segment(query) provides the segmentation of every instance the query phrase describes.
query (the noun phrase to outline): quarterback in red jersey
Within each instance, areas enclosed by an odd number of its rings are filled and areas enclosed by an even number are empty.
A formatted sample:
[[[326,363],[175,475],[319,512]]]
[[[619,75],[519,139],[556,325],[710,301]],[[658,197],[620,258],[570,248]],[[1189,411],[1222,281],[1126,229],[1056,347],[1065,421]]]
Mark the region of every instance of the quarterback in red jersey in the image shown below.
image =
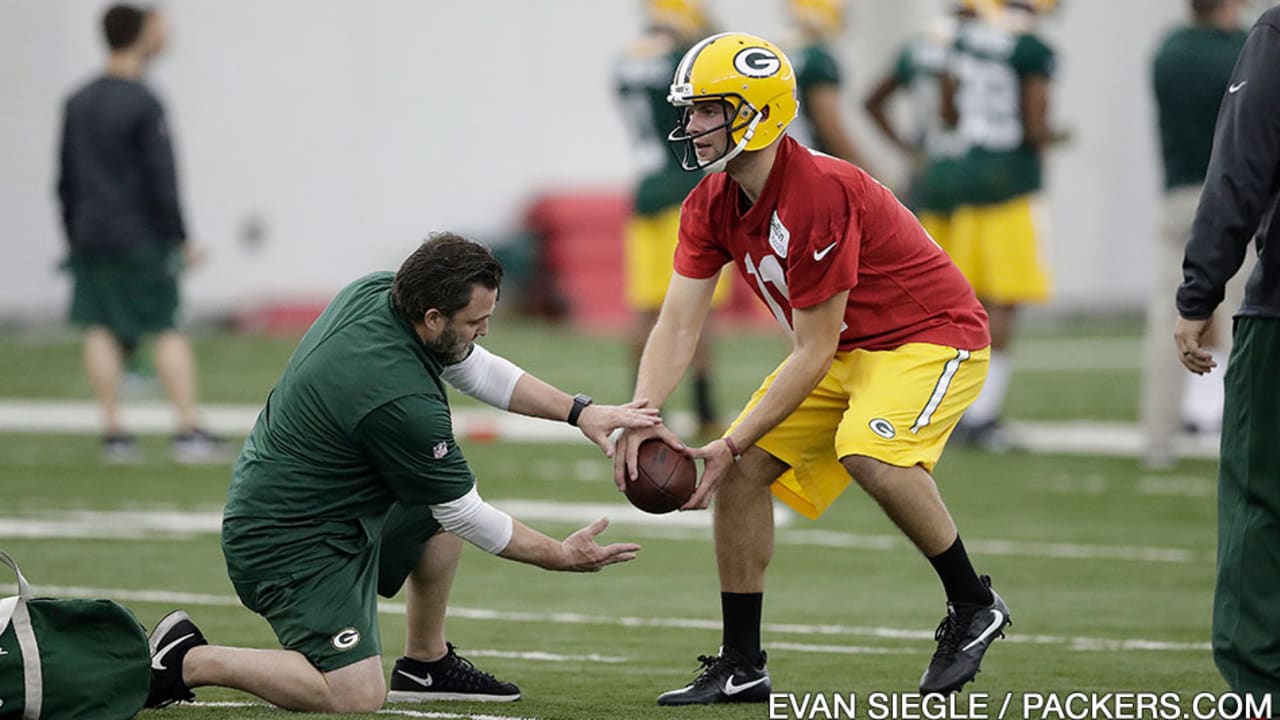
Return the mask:
[[[783,134],[797,112],[795,75],[787,56],[768,40],[736,32],[708,37],[689,50],[676,70],[669,99],[683,114],[669,140],[682,146],[684,168],[709,172],[684,202],[672,281],[640,365],[635,396],[661,405],[686,371],[722,266],[732,261],[793,340],[792,352],[761,386],[722,438],[688,453],[705,461],[700,486],[683,509],[705,509],[715,494],[714,535],[722,594],[723,646],[716,656],[705,656],[698,677],[686,687],[661,694],[659,705],[766,701],[772,688],[759,641],[765,571],[774,547],[771,493],[814,520],[855,480],[932,563],[946,592],[948,611],[937,631],[938,647],[920,682],[921,693],[951,693],[973,679],[987,649],[1009,623],[1009,608],[974,569],[930,474],[962,413],[977,396],[985,379],[990,341],[986,314],[963,275],[892,193],[854,165],[810,150]],[[661,428],[623,433],[615,457],[615,480],[621,489],[635,473],[636,447],[655,434],[680,447],[673,435]]]

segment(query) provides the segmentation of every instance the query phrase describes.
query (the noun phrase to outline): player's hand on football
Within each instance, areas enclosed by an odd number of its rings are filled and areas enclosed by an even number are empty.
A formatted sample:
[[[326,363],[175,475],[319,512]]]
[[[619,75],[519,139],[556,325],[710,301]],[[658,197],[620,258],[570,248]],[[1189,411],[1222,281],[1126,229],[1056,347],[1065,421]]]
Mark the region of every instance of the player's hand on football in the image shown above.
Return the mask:
[[[1176,322],[1174,338],[1181,363],[1192,372],[1202,376],[1217,365],[1210,352],[1201,346],[1203,337],[1208,327],[1209,320],[1190,320],[1179,316]]]
[[[578,419],[578,427],[587,438],[600,447],[607,457],[614,457],[614,444],[609,435],[619,428],[643,428],[658,425],[661,421],[658,408],[646,407],[648,400],[640,399],[621,405],[589,405],[583,409]]]
[[[564,564],[561,570],[576,572],[596,572],[608,565],[633,560],[640,549],[639,544],[629,543],[616,543],[605,546],[597,545],[596,538],[608,527],[608,519],[603,517],[590,525],[575,532],[562,542],[564,554]]]
[[[648,427],[624,429],[617,439],[613,455],[615,484],[619,491],[625,491],[627,478],[634,480],[637,476],[637,455],[639,446],[646,440],[653,438],[661,439],[678,452],[687,454],[689,449],[664,425],[658,423]]]
[[[685,504],[680,507],[680,511],[706,509],[719,483],[735,462],[732,451],[723,439],[718,439],[702,447],[688,450],[691,457],[704,459],[704,467],[700,482],[693,494]]]

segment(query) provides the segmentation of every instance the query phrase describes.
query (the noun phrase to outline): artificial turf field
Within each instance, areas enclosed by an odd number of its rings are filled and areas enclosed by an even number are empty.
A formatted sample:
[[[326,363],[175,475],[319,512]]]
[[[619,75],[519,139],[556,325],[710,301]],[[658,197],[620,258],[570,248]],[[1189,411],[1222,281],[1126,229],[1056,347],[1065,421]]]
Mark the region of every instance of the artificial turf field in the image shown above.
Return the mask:
[[[1147,472],[1132,458],[983,453],[952,447],[938,467],[937,480],[977,564],[1010,604],[1015,625],[993,648],[971,693],[986,693],[998,708],[1004,693],[1016,693],[1010,716],[1020,716],[1022,694],[1084,692],[1224,692],[1208,650],[1215,539],[1215,467],[1210,461],[1185,462],[1170,471]],[[689,516],[639,523],[611,484],[608,462],[584,440],[576,444],[463,442],[486,498],[551,535],[565,536],[604,510],[616,521],[604,537],[643,544],[639,560],[587,576],[548,573],[466,549],[453,595],[449,637],[477,665],[521,686],[525,698],[516,704],[387,706],[408,717],[630,718],[764,718],[768,706],[659,709],[654,697],[691,679],[698,654],[713,653],[719,641],[719,609],[708,517]],[[266,623],[238,605],[224,572],[215,525],[228,480],[228,465],[180,466],[167,461],[165,437],[144,438],[144,462],[134,466],[103,466],[94,435],[0,432],[0,547],[16,557],[38,592],[112,597],[129,606],[147,626],[171,609],[184,606],[213,643],[271,648],[274,639]],[[765,599],[765,639],[775,691],[856,694],[913,690],[933,648],[933,629],[943,614],[943,597],[931,569],[855,487],[818,522],[784,515]],[[1032,333],[1020,344],[1008,414],[1025,420],[1132,421],[1136,404],[1138,342],[1131,327],[1097,325]],[[511,322],[498,322],[488,346],[553,383],[609,401],[628,395],[628,373],[621,340]],[[0,336],[0,399],[88,399],[74,337],[8,330]],[[197,336],[204,399],[222,403],[261,403],[294,341],[214,333]],[[786,348],[773,334],[745,334],[723,341],[717,363],[722,406],[736,410],[759,379],[780,361]],[[198,706],[176,706],[141,718],[292,718],[235,692],[201,688]],[[399,597],[382,607],[383,658],[389,669],[404,642],[404,619]]]

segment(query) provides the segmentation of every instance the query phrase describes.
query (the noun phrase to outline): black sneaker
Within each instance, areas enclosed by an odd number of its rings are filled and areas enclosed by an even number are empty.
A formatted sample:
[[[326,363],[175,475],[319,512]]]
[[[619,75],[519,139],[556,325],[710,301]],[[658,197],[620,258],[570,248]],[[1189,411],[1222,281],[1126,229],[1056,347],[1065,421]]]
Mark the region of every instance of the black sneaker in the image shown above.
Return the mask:
[[[663,693],[658,698],[658,705],[678,705],[763,702],[767,701],[772,689],[770,677],[766,669],[767,654],[762,652],[760,663],[758,667],[747,660],[743,654],[732,648],[722,647],[716,656],[699,656],[698,660],[702,664],[694,681],[684,688]]]
[[[194,695],[184,682],[182,669],[185,656],[191,648],[208,644],[207,640],[183,610],[169,613],[157,623],[149,638],[151,657],[151,681],[149,693],[144,706],[148,708],[161,708],[176,702],[189,702],[195,699]]]
[[[975,424],[968,424],[961,422],[953,432],[952,437],[961,445],[975,448],[991,454],[1006,454],[1024,449],[1011,435],[1001,420],[997,419]]]
[[[935,632],[938,647],[920,682],[920,694],[948,694],[958,690],[976,677],[985,652],[997,637],[1004,637],[1003,629],[1012,624],[1009,608],[1000,596],[991,590],[993,601],[987,606],[958,605],[949,602],[946,615]],[[982,575],[980,580],[989,590],[991,585],[990,576]]]
[[[172,459],[176,462],[182,464],[205,464],[222,462],[231,460],[228,447],[224,440],[200,428],[196,428],[175,436],[172,443]]]
[[[487,702],[507,702],[519,700],[521,696],[519,688],[514,684],[498,680],[492,675],[479,670],[469,661],[457,654],[453,643],[447,643],[447,654],[439,661],[427,663],[402,657],[397,660],[392,671],[387,701],[394,702],[464,701]]]
[[[103,463],[112,464],[133,464],[139,462],[140,456],[135,436],[122,433],[112,433],[103,436],[101,443]]]

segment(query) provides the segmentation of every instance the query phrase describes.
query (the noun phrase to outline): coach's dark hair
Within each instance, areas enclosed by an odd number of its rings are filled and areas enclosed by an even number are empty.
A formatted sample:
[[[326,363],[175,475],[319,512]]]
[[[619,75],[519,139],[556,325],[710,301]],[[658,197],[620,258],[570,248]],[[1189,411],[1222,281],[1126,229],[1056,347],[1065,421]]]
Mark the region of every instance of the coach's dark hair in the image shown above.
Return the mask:
[[[395,275],[392,288],[392,300],[397,311],[410,323],[420,323],[428,310],[435,308],[450,318],[470,302],[473,286],[477,284],[494,291],[499,288],[503,272],[501,266],[487,247],[477,242],[453,233],[442,232],[433,234],[412,254],[405,260]]]
[[[152,12],[151,8],[141,7],[124,4],[116,4],[109,7],[102,17],[102,26],[109,48],[114,51],[123,50],[133,45],[140,36],[147,18]]]

